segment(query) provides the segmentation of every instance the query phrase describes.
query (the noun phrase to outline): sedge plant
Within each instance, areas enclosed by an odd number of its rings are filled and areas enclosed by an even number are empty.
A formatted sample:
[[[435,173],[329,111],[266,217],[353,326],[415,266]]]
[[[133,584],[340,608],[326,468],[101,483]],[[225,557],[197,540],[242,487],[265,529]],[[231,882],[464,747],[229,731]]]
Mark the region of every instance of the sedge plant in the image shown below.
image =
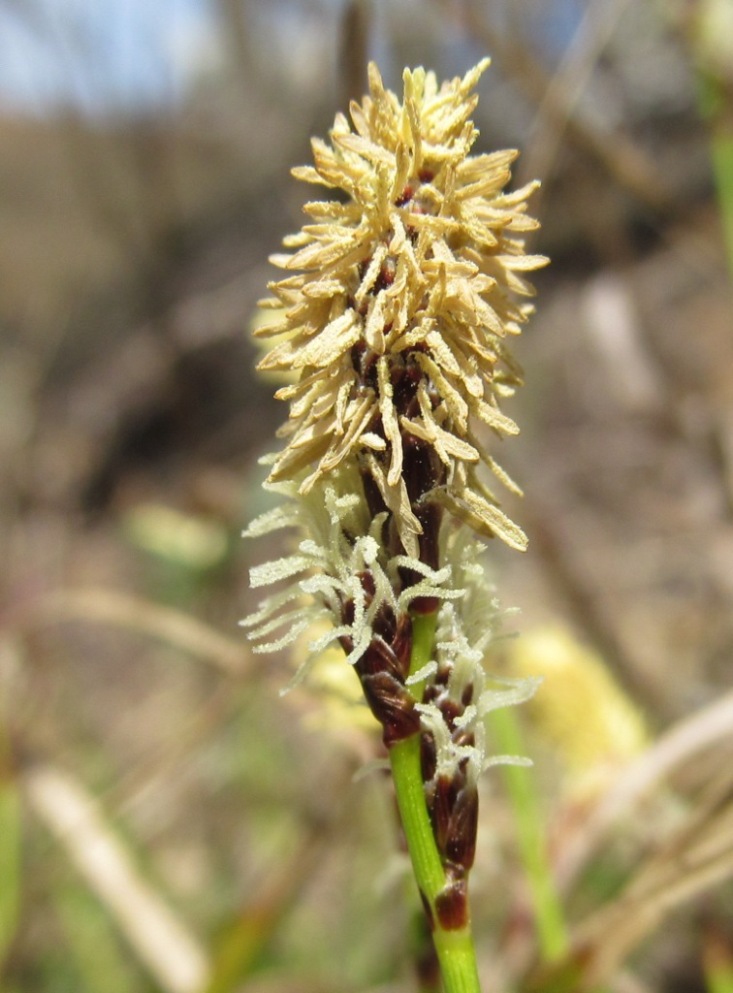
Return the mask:
[[[369,66],[369,94],[336,117],[329,141],[312,140],[314,164],[294,169],[295,178],[327,189],[326,198],[305,204],[308,222],[271,261],[285,272],[260,306],[272,314],[255,332],[271,345],[258,368],[290,376],[276,395],[289,404],[289,416],[278,432],[283,446],[266,459],[270,469],[266,487],[282,497],[281,505],[257,518],[245,533],[256,538],[287,527],[297,536],[292,554],[252,568],[250,585],[270,592],[244,623],[257,651],[275,651],[303,642],[304,632],[314,630],[295,680],[326,650],[338,644],[381,728],[411,862],[433,940],[446,993],[478,993],[479,983],[468,902],[468,881],[476,849],[479,774],[490,765],[515,758],[488,754],[484,723],[488,712],[526,700],[535,691],[534,679],[495,679],[484,669],[484,658],[498,630],[501,611],[480,556],[486,543],[497,538],[518,551],[527,547],[524,532],[501,510],[490,480],[517,494],[518,488],[494,457],[496,442],[519,431],[501,404],[521,382],[521,370],[509,347],[530,314],[533,289],[524,276],[548,260],[525,252],[523,236],[538,226],[526,211],[535,183],[507,192],[515,150],[470,155],[478,133],[470,118],[478,100],[474,89],[489,60],[484,60],[463,77],[439,85],[431,72],[404,70],[402,99],[385,88],[376,65]]]

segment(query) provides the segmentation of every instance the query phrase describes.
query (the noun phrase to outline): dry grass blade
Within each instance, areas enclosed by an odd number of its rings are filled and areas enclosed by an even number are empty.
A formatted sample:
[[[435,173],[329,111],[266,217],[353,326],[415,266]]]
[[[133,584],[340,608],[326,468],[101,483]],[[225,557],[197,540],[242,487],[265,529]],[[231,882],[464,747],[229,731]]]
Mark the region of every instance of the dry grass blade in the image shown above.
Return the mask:
[[[209,968],[204,950],[156,892],[138,873],[129,854],[104,818],[97,803],[76,780],[49,764],[39,763],[28,767],[20,776],[21,788],[36,815],[56,837],[89,886],[107,908],[140,960],[149,970],[165,993],[195,993],[202,988],[208,976]]]
[[[720,741],[733,736],[733,691],[707,707],[679,722],[664,734],[638,760],[628,767],[585,823],[583,834],[577,838],[574,844],[563,851],[556,865],[557,878],[561,887],[566,890],[601,843],[610,827],[628,813],[641,798],[674,770],[683,766],[698,754]]]
[[[576,953],[583,962],[584,988],[590,989],[607,980],[633,949],[659,925],[670,911],[695,897],[709,887],[733,876],[733,782],[728,772],[723,780],[716,783],[680,829],[639,871],[619,897],[588,920],[577,932],[574,942]]]
[[[606,134],[592,121],[575,109],[576,93],[563,85],[553,85],[552,77],[542,69],[539,61],[522,45],[505,37],[491,26],[484,14],[483,5],[468,1],[464,7],[464,16],[471,36],[480,42],[485,49],[494,53],[506,71],[511,73],[520,87],[533,103],[542,107],[547,120],[558,133],[566,132],[569,140],[595,158],[622,188],[627,190],[655,212],[665,212],[673,206],[673,200],[660,173],[642,151],[620,133]]]
[[[50,623],[77,620],[110,624],[135,630],[160,639],[233,675],[244,675],[252,656],[242,644],[221,634],[207,625],[180,612],[136,597],[110,590],[90,588],[89,589],[63,590],[49,594],[36,604],[26,620],[26,624]]]
[[[579,27],[555,75],[550,81],[547,91],[537,110],[534,141],[521,166],[522,176],[546,176],[550,174],[558,151],[562,144],[564,131],[570,117],[574,115],[577,104],[599,57],[613,32],[629,0],[596,0],[587,7]],[[564,127],[560,119],[561,113],[564,117]]]

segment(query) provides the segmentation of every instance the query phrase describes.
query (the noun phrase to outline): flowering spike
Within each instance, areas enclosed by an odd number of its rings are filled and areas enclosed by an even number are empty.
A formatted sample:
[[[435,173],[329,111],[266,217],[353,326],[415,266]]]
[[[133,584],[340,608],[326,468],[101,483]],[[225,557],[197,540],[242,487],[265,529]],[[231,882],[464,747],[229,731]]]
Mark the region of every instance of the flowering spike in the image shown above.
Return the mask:
[[[453,462],[460,469],[434,481],[436,496],[447,511],[486,536],[497,535],[516,548],[524,545],[522,533],[495,509],[495,498],[471,499],[481,462],[503,482],[506,476],[476,437],[482,422],[497,436],[517,433],[516,424],[500,410],[500,401],[521,382],[521,371],[506,349],[503,339],[517,331],[532,310],[514,299],[534,292],[519,274],[545,264],[544,256],[527,255],[514,234],[537,227],[525,211],[534,183],[512,194],[504,193],[514,150],[472,157],[469,153],[478,133],[469,119],[477,101],[473,90],[489,62],[487,58],[464,76],[438,87],[432,72],[405,70],[403,102],[384,87],[376,65],[369,68],[370,95],[351,107],[351,124],[339,114],[327,142],[313,141],[314,166],[295,170],[296,177],[346,192],[348,200],[307,203],[305,210],[317,221],[292,240],[294,254],[274,257],[275,263],[299,274],[270,284],[274,295],[263,305],[282,308],[276,332],[285,336],[260,362],[262,370],[300,371],[300,385],[280,395],[299,395],[281,432],[288,445],[274,460],[270,481],[293,479],[306,465],[312,468],[298,483],[305,493],[346,460],[356,460],[384,492],[398,488],[405,461],[405,439],[420,439],[432,448],[447,468]],[[416,553],[415,508],[396,496],[384,497],[405,551]]]
[[[402,100],[385,88],[376,65],[369,66],[369,95],[335,118],[329,141],[312,140],[313,165],[292,170],[296,178],[338,192],[338,199],[306,203],[308,222],[271,261],[285,272],[261,306],[274,314],[256,333],[272,343],[258,367],[288,374],[289,382],[275,394],[290,403],[289,416],[278,433],[285,447],[265,460],[271,466],[267,487],[286,497],[284,505],[255,519],[245,534],[260,537],[288,527],[299,534],[291,553],[251,570],[252,588],[274,588],[244,623],[257,651],[273,651],[298,643],[306,628],[316,627],[293,681],[298,682],[320,654],[338,644],[358,677],[389,754],[400,813],[448,993],[479,993],[469,927],[467,883],[476,848],[479,774],[490,765],[523,759],[487,754],[484,720],[493,709],[519,704],[533,694],[537,680],[490,680],[483,662],[498,626],[499,606],[479,560],[481,541],[498,537],[515,550],[526,548],[526,535],[504,514],[482,475],[487,470],[512,493],[522,492],[495,460],[491,444],[520,430],[501,405],[521,382],[521,370],[508,345],[533,310],[525,300],[535,292],[524,276],[546,263],[545,257],[525,254],[521,236],[538,225],[526,212],[534,182],[507,194],[515,150],[470,155],[478,133],[470,118],[478,99],[474,91],[488,59],[463,76],[439,86],[433,72],[405,69]]]

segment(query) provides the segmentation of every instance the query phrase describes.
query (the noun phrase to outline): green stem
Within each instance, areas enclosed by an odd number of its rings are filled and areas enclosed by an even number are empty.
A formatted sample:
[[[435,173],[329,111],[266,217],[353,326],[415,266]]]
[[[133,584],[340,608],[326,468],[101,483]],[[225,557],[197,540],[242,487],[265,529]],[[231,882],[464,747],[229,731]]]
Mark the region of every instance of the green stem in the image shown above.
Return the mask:
[[[733,279],[733,128],[728,131],[721,127],[713,134],[711,148],[712,161],[718,196],[730,275]]]
[[[557,961],[568,949],[568,935],[563,912],[557,893],[548,859],[543,820],[537,795],[534,786],[533,770],[514,765],[503,765],[502,773],[512,806],[517,832],[518,845],[531,893],[540,946],[545,962]],[[519,755],[524,754],[521,732],[515,713],[509,708],[503,708],[492,713],[492,723],[498,750],[506,754]]]
[[[447,930],[441,926],[436,910],[436,900],[446,885],[446,875],[435,841],[427,807],[422,776],[420,734],[418,733],[393,745],[390,750],[390,759],[398,806],[416,881],[427,907],[434,926],[433,937],[446,993],[480,993],[474,945],[469,924],[457,930]],[[416,673],[430,660],[433,651],[437,613],[413,616],[413,643],[410,668],[410,674]],[[421,693],[421,685],[411,687],[417,699]]]
[[[730,275],[733,279],[733,107],[731,99],[722,80],[713,72],[701,69],[698,76],[699,104],[703,116],[708,122],[710,129],[710,149],[713,171],[720,211],[721,222]]]

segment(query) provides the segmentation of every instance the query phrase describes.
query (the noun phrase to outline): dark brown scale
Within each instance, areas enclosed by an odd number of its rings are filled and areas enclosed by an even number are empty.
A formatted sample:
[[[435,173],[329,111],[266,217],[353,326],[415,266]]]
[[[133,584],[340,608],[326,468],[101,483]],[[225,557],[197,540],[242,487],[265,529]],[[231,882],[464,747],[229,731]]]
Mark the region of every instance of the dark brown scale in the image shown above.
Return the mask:
[[[415,614],[423,616],[433,614],[439,608],[440,602],[439,598],[430,596],[420,596],[413,599],[410,606],[411,611]]]
[[[388,605],[384,604],[377,613],[372,624],[372,630],[382,638],[387,643],[392,645],[396,632],[396,620],[393,609]]]
[[[467,888],[466,879],[460,878],[446,885],[435,900],[435,911],[442,930],[459,930],[467,926],[469,920],[468,909]]]
[[[369,605],[373,599],[376,589],[374,578],[369,569],[356,573],[356,577],[359,581],[366,596],[366,604]]]
[[[439,705],[440,710],[447,725],[452,732],[456,721],[463,714],[464,710],[461,704],[446,697]]]
[[[402,193],[395,202],[395,206],[399,207],[403,206],[411,200],[414,195],[414,188],[408,184],[404,188]]]
[[[404,416],[409,419],[414,419],[420,416],[421,414],[417,393],[416,391],[408,397],[407,401],[404,405]]]
[[[400,665],[403,677],[406,678],[409,672],[410,662],[412,647],[412,621],[408,613],[404,613],[399,616],[397,621],[395,633],[391,643],[392,650]]]
[[[398,388],[404,375],[405,365],[404,353],[395,353],[391,356],[390,371],[390,379],[393,389]]]
[[[446,857],[446,849],[452,813],[457,793],[454,783],[452,779],[443,775],[438,777],[435,783],[430,813],[436,845],[443,859]]]
[[[365,676],[384,673],[403,683],[404,679],[400,662],[388,644],[376,634],[372,639],[367,649],[355,664],[356,669],[360,676]]]
[[[427,704],[436,700],[441,695],[441,691],[439,687],[433,683],[430,683],[425,689],[423,695],[423,702]]]
[[[466,787],[468,781],[467,777],[468,759],[466,756],[460,760],[453,774],[452,779],[455,791],[455,795]]]
[[[468,683],[464,688],[461,697],[461,702],[464,707],[468,707],[471,703],[473,698],[474,691],[474,687],[472,683]]]
[[[418,173],[418,177],[421,183],[429,184],[434,178],[435,174],[433,170],[429,168],[425,167],[420,169]]]
[[[377,384],[377,370],[376,365],[378,357],[376,353],[369,348],[362,340],[354,344],[351,349],[350,354],[352,365],[360,381],[360,385],[376,388]]]
[[[414,349],[405,357],[401,355],[401,361],[399,365],[393,365],[391,378],[394,394],[394,403],[399,412],[415,416],[408,413],[416,401],[417,391],[420,381],[426,377],[414,358]],[[419,412],[419,406],[414,411]]]
[[[446,833],[445,846],[445,856],[452,862],[461,866],[467,873],[473,865],[475,857],[478,820],[478,793],[476,789],[467,786],[459,791],[452,808]]]
[[[353,639],[349,636],[344,635],[339,637],[339,643],[346,654],[350,654],[353,649]]]
[[[435,775],[437,768],[437,759],[435,743],[433,736],[427,732],[423,732],[421,736],[421,762],[422,778],[424,783],[431,783]]]
[[[405,365],[406,374],[409,380],[415,387],[425,378],[425,374],[414,356],[418,350],[417,346],[410,354]]]
[[[419,538],[421,560],[433,568],[438,568],[438,543],[442,511],[436,506],[420,502],[425,495],[445,480],[445,470],[431,446],[405,431],[403,437],[403,476],[412,507],[423,529],[423,533]],[[413,610],[424,613],[433,612],[438,606],[434,598],[429,598],[429,602],[422,604],[413,601]],[[414,585],[422,578],[411,570],[400,570],[405,588]],[[400,388],[395,393],[395,401],[400,400]],[[405,379],[398,379],[399,387],[404,387]],[[371,430],[380,430],[374,424]],[[396,402],[395,407],[400,411],[400,405]]]
[[[415,514],[423,529],[423,534],[419,536],[420,558],[432,568],[438,570],[440,563],[439,558],[439,539],[440,527],[443,515],[442,509],[432,502],[426,502],[415,508]]]
[[[368,350],[368,348],[365,342],[360,340],[353,345],[350,351],[350,356],[352,365],[355,371],[361,375],[363,370],[363,362],[365,354]]]
[[[445,471],[432,445],[406,433],[403,437],[403,474],[411,503],[418,504],[422,497],[444,481]]]
[[[378,672],[361,677],[363,692],[373,714],[382,725],[384,744],[388,747],[417,733],[420,729],[420,717],[415,708],[414,699],[401,682],[387,672]]]
[[[421,416],[420,404],[416,388],[408,394],[408,401],[405,405],[404,413],[407,418],[416,418]],[[436,410],[441,402],[441,397],[433,385],[423,375],[421,370],[419,370],[419,377],[415,380],[417,384],[421,378],[427,385],[427,396],[432,410]],[[410,371],[412,377],[415,377],[415,366]]]

